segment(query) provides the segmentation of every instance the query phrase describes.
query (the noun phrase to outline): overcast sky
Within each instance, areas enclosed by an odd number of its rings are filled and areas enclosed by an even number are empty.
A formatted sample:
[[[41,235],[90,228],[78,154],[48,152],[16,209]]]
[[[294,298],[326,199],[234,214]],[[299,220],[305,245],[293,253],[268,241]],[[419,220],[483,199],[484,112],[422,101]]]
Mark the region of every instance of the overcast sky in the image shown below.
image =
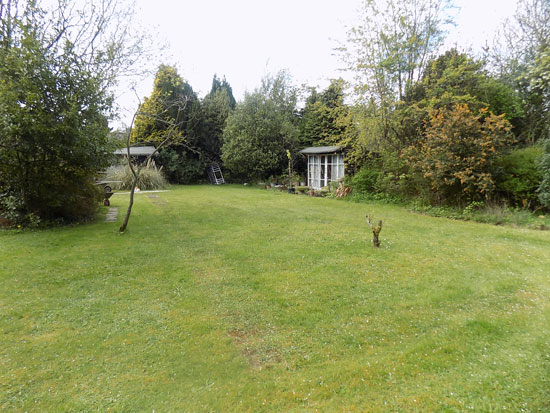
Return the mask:
[[[201,97],[209,91],[213,75],[225,76],[232,87],[237,100],[242,99],[246,90],[251,91],[260,84],[260,79],[268,73],[274,73],[281,69],[288,69],[296,84],[326,87],[329,79],[341,76],[341,63],[332,50],[346,38],[346,29],[353,26],[362,0],[137,0],[138,17],[146,27],[155,27],[160,37],[168,41],[169,46],[168,57],[164,63],[175,65],[181,75]],[[454,0],[457,7],[453,12],[457,26],[450,29],[445,49],[454,45],[478,53],[486,42],[491,42],[496,29],[505,18],[514,15],[517,0]],[[119,91],[117,101],[122,108],[122,123],[128,123],[137,105],[135,94]],[[139,84],[137,92],[140,97],[147,96],[151,93],[153,81],[153,75]]]

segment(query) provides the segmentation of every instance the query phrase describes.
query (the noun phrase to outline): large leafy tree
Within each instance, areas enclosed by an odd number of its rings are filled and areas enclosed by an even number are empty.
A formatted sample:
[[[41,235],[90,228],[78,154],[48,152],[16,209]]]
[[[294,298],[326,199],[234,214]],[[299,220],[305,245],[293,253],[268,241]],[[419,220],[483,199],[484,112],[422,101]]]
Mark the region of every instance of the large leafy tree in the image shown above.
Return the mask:
[[[355,108],[348,106],[345,102],[345,82],[341,79],[334,79],[324,91],[317,92],[315,88],[311,89],[304,108],[301,112],[300,131],[300,141],[302,146],[327,145],[343,145],[347,151],[346,166],[349,172],[364,161],[363,157],[366,151],[361,145],[361,128],[356,125],[362,121],[361,113]]]
[[[12,224],[26,224],[40,220],[66,219],[73,220],[92,216],[96,206],[96,192],[91,184],[94,173],[106,165],[109,157],[107,145],[108,123],[112,100],[109,90],[114,84],[118,73],[127,73],[132,70],[128,65],[139,53],[134,47],[138,47],[129,36],[131,32],[129,15],[114,1],[102,1],[102,8],[96,8],[95,2],[87,3],[83,8],[67,7],[67,2],[60,1],[57,7],[48,11],[40,9],[34,1],[7,0],[0,2],[0,216]],[[111,30],[113,24],[118,24],[117,30]]]
[[[405,154],[406,159],[413,169],[419,171],[429,184],[431,193],[438,202],[461,202],[489,198],[495,189],[494,170],[493,166],[498,157],[508,149],[513,140],[510,123],[502,115],[498,116],[485,109],[476,114],[470,110],[467,104],[457,104],[450,107],[430,110],[429,125],[421,138],[419,144],[409,147]]]
[[[455,49],[451,49],[430,61],[420,81],[414,83],[409,86],[402,100],[396,107],[393,128],[399,146],[407,146],[414,143],[423,132],[428,121],[430,110],[445,108],[449,109],[458,104],[468,105],[469,109],[476,113],[485,108],[496,114],[502,115],[515,126],[519,124],[523,114],[521,99],[515,90],[503,82],[490,76],[484,68],[484,62],[473,59],[464,53],[460,53]]]
[[[364,105],[366,112],[377,131],[376,138],[382,145],[392,144],[394,139],[392,127],[395,106],[404,96],[407,86],[421,79],[429,61],[436,54],[444,39],[444,26],[450,20],[446,11],[449,0],[367,0],[362,3],[360,23],[349,31],[347,43],[340,49],[346,68],[355,75],[355,93]]]
[[[338,142],[343,139],[345,132],[346,125],[341,120],[348,115],[349,107],[344,103],[345,91],[344,92],[345,85],[342,79],[332,80],[328,87],[323,92],[317,92],[313,87],[311,90],[301,114],[302,118],[300,124],[301,143],[305,146],[311,146],[317,143],[324,143],[326,144]]]
[[[382,160],[384,189],[403,191],[408,195],[426,194],[428,198],[433,194],[433,185],[428,178],[434,175],[416,174],[417,168],[410,169],[413,163],[409,162],[408,155],[412,149],[421,154],[427,132],[435,118],[431,114],[438,110],[449,114],[459,105],[467,105],[470,118],[477,116],[485,120],[487,110],[510,121],[512,126],[516,126],[523,115],[521,101],[516,91],[504,83],[490,76],[484,68],[485,64],[453,49],[431,60],[427,66],[421,79],[408,86],[402,100],[395,105],[391,127],[393,139],[381,148]],[[452,191],[443,191],[438,195],[439,199],[448,202],[461,199],[456,195],[462,193],[458,185],[452,199],[445,199]],[[461,145],[462,134],[448,135],[448,139],[457,141],[444,147],[451,150],[453,145]],[[492,177],[495,171],[491,171]]]
[[[488,48],[488,57],[496,74],[505,82],[519,92],[522,99],[525,114],[519,127],[520,134],[518,138],[525,143],[531,144],[550,137],[550,95],[549,91],[550,67],[549,61],[550,51],[550,0],[519,0],[514,18],[506,23],[503,27],[501,35],[490,50]]]
[[[244,101],[238,105],[228,118],[223,135],[222,158],[225,167],[230,171],[233,178],[240,179],[264,179],[273,174],[280,174],[284,169],[288,161],[286,150],[295,153],[299,148],[296,109],[296,90],[292,87],[288,74],[280,71],[275,77],[269,76],[263,79],[262,84],[255,92],[245,95]]]

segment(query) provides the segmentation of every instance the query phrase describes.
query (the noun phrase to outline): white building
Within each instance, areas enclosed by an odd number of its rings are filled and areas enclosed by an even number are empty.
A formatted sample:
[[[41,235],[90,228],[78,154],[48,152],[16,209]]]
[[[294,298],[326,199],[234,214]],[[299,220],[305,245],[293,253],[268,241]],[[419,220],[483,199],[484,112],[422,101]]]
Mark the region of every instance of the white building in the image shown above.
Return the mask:
[[[326,146],[322,147],[308,147],[299,152],[307,155],[308,159],[307,185],[315,189],[320,189],[326,186],[331,182],[343,180],[345,171],[344,168],[344,158],[341,146]]]

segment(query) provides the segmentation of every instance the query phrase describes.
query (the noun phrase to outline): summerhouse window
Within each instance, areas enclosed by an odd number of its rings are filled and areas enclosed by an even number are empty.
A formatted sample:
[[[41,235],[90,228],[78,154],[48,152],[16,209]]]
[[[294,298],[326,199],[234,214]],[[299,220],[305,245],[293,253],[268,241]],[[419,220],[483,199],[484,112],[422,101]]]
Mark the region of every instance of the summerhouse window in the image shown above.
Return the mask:
[[[308,185],[314,188],[319,189],[326,186],[331,182],[338,181],[344,177],[344,164],[343,155],[339,154],[322,154],[318,155],[308,155]]]

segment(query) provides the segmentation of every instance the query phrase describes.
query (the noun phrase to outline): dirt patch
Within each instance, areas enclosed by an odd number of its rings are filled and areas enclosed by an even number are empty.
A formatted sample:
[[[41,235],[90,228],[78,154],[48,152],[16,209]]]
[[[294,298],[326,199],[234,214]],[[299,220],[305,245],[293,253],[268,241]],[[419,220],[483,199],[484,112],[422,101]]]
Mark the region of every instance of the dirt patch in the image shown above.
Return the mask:
[[[228,330],[228,335],[232,338],[234,342],[241,350],[242,355],[253,369],[261,370],[276,364],[279,364],[282,360],[277,351],[272,347],[268,347],[262,338],[262,335],[256,330],[247,331],[239,329]]]
[[[524,302],[535,303],[539,301],[539,296],[535,293],[523,290],[517,290],[515,294],[518,297]]]

